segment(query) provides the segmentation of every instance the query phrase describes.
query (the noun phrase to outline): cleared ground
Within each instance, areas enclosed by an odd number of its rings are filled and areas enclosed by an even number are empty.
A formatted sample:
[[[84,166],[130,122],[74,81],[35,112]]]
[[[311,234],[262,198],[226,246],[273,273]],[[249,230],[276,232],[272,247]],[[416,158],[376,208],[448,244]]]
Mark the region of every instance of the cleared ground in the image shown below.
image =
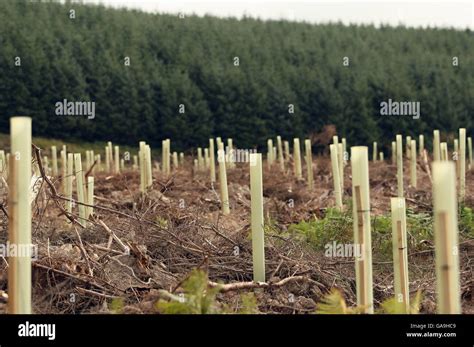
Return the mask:
[[[34,205],[33,242],[39,246],[39,259],[33,263],[33,308],[36,313],[93,313],[102,312],[147,313],[160,312],[156,305],[158,300],[169,300],[171,294],[179,296],[191,271],[198,267],[207,273],[211,287],[215,281],[227,284],[252,281],[252,262],[250,232],[250,201],[248,164],[240,163],[228,172],[231,215],[221,215],[218,185],[212,189],[207,172],[193,173],[190,157],[186,164],[166,178],[155,170],[153,189],[144,197],[139,192],[139,173],[130,170],[115,176],[100,172],[95,173],[95,200],[97,205],[87,228],[71,224],[56,205],[54,199],[64,204],[63,199],[53,197],[50,189],[45,182]],[[352,223],[350,165],[345,166],[344,195],[346,212],[334,212],[333,186],[330,163],[326,157],[314,157],[315,188],[310,192],[304,181],[297,182],[288,163],[286,172],[281,172],[276,164],[271,170],[264,164],[264,187],[266,226],[266,274],[269,285],[262,289],[234,286],[227,287],[217,294],[215,306],[223,312],[241,312],[248,297],[244,293],[253,292],[254,310],[265,313],[314,313],[321,299],[333,288],[339,288],[349,306],[355,305],[354,258],[325,257],[325,245],[333,242],[349,244],[352,240]],[[431,219],[431,183],[425,167],[421,161],[418,170],[418,189],[410,188],[405,180],[408,215],[409,271],[410,291],[413,296],[420,289],[423,295],[421,312],[434,313],[436,309],[434,254]],[[396,168],[387,162],[370,163],[374,284],[374,297],[376,306],[393,295],[393,274],[389,198],[396,195]],[[473,314],[474,217],[468,213],[474,206],[474,171],[467,173],[467,197],[460,213],[460,254],[463,312]],[[0,290],[6,291],[6,261],[0,262]],[[6,217],[0,212],[3,218],[0,242],[7,242]],[[60,190],[61,182],[52,178],[53,183]],[[0,300],[0,310],[5,311],[6,305]]]

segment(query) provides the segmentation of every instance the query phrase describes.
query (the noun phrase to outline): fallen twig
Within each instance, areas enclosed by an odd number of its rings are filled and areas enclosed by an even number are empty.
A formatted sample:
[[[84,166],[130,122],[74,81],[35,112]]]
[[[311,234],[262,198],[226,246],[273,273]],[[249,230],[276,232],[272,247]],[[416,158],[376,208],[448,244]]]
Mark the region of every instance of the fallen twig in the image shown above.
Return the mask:
[[[277,282],[252,282],[254,281],[246,282],[241,282],[225,284],[220,284],[216,282],[209,281],[208,283],[210,287],[214,288],[218,287],[220,292],[227,292],[232,291],[249,289],[264,288],[281,287],[293,282],[311,281],[310,279],[304,276],[293,276],[281,280]]]
[[[129,255],[130,253],[130,248],[124,244],[122,240],[105,224],[102,220],[98,219],[98,223],[102,226],[107,233],[112,236],[113,239],[121,246],[124,251],[124,254]]]
[[[59,202],[60,195],[57,192],[56,188],[49,178],[46,174],[42,163],[40,151],[40,148],[32,144],[33,151],[34,151],[39,169],[44,182],[46,182],[49,187],[50,187],[52,195],[53,195],[53,199],[56,205],[60,210],[62,212],[61,214],[65,215],[67,219],[71,221],[71,222],[82,226],[75,218],[73,218],[71,214],[67,212],[64,208]]]

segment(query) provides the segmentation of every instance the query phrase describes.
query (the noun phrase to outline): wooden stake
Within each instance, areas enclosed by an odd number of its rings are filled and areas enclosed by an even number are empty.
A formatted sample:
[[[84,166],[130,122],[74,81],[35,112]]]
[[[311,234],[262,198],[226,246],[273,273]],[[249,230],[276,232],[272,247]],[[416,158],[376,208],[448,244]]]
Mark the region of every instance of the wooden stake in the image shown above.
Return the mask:
[[[119,174],[120,172],[120,161],[119,156],[120,158],[119,151],[119,146],[115,146],[114,148],[115,150],[114,167],[115,168],[114,172],[115,174]]]
[[[268,139],[267,142],[267,163],[269,167],[273,164],[273,143],[272,139]]]
[[[409,303],[409,292],[408,269],[407,246],[406,214],[405,202],[405,198],[391,198],[392,231],[393,254],[394,274],[394,283],[395,297],[398,302],[403,304],[405,311],[404,313],[409,313],[410,304]]]
[[[178,154],[177,152],[173,152],[173,166],[175,170],[177,170],[179,166],[178,158]],[[208,149],[208,148],[206,148],[205,151],[206,163],[207,168],[209,164],[208,161],[209,156]]]
[[[433,133],[433,160],[435,161],[439,161],[441,160],[440,145],[440,134],[439,130],[434,130]]]
[[[72,213],[72,197],[73,189],[74,167],[74,160],[73,155],[72,153],[68,153],[67,158],[67,165],[66,186],[66,198],[70,199],[66,202],[66,208],[67,212]]]
[[[61,164],[62,162],[61,169],[61,180],[62,186],[61,184],[63,194],[66,194],[67,188],[66,188],[67,164],[67,153],[63,150],[62,149],[60,154],[61,156]]]
[[[113,145],[111,141],[109,141],[108,140],[107,145],[109,149],[110,159],[112,165],[113,159]]]
[[[278,158],[280,166],[280,170],[283,172],[285,169],[284,159],[282,143],[281,136],[277,136],[277,146]]]
[[[210,161],[210,176],[211,184],[216,182],[215,162],[215,156],[214,139],[210,138],[209,141]]]
[[[344,162],[343,158],[344,156],[343,147],[342,143],[338,143],[338,148],[337,150],[338,160],[339,178],[341,186],[341,196],[343,195],[344,189]]]
[[[167,163],[167,175],[170,175],[171,153],[171,144],[170,139],[167,139],[167,157],[166,155]]]
[[[13,314],[32,314],[31,301],[31,258],[32,254],[31,233],[31,207],[29,202],[31,174],[32,145],[31,141],[32,125],[31,117],[11,117],[10,124],[11,157],[9,161],[9,171],[8,216],[8,239],[10,246],[16,248],[17,254],[9,254],[8,261],[8,313]]]
[[[299,138],[294,138],[294,173],[296,177],[298,180],[302,179],[302,169],[301,160],[300,143]]]
[[[311,191],[313,188],[313,169],[311,141],[309,139],[305,139],[305,144],[306,160],[307,166],[308,186]]]
[[[459,262],[457,206],[456,195],[456,181],[455,166],[453,162],[449,161],[445,162],[433,162],[433,191],[434,233],[436,265],[437,289],[437,312],[440,314],[457,314],[461,313],[460,296],[461,298],[460,287]]]
[[[165,147],[165,153],[164,157],[165,165],[163,172],[164,170],[165,175],[169,176],[170,175],[171,153],[171,146],[170,139],[166,139],[165,142],[164,149]]]
[[[355,245],[359,245],[361,250],[361,257],[356,258],[356,276],[357,298],[357,304],[364,307],[365,313],[373,313],[372,257],[371,248],[371,234],[370,211],[369,183],[368,164],[368,147],[351,147],[352,184],[353,204],[353,211],[354,241]]]
[[[440,150],[441,154],[440,156],[442,161],[446,161],[449,160],[449,155],[448,151],[447,144],[446,142],[441,142],[440,145]]]
[[[209,148],[205,147],[207,148],[204,148],[204,161],[206,170],[208,170],[210,167],[210,161],[209,152]],[[231,157],[229,153],[229,158]]]
[[[253,269],[253,278],[255,282],[266,282],[265,269],[265,260],[264,237],[264,225],[263,202],[263,190],[262,167],[261,153],[250,153],[250,178],[251,200],[251,219],[252,241]]]
[[[346,157],[347,147],[346,138],[342,138],[341,140],[342,144],[342,148],[343,162],[343,166],[347,165],[346,164]],[[342,176],[341,182],[343,183],[344,180]]]
[[[284,141],[284,147],[285,155],[286,159],[284,160],[289,161],[290,159],[290,150],[289,141]]]
[[[410,159],[411,153],[411,148],[410,150],[411,142],[411,136],[406,136],[406,158],[409,159]]]
[[[421,135],[420,133],[419,138],[419,156],[421,157],[423,156],[424,148],[424,135]]]
[[[462,203],[465,197],[466,181],[466,129],[462,127],[459,131],[459,155],[458,159],[459,165],[459,199]]]
[[[109,151],[109,147],[107,145],[105,148],[105,159],[106,169],[107,173],[109,173],[111,169],[111,159]]]
[[[162,140],[162,168],[163,172],[166,176],[167,173],[166,164],[167,163],[166,156],[166,151],[167,142],[166,140]]]
[[[398,197],[403,197],[404,195],[403,171],[403,150],[402,139],[402,135],[396,135],[396,142],[397,146],[396,150],[397,162],[397,181],[398,193]]]
[[[57,152],[57,148],[56,146],[52,146],[51,148],[52,156],[52,175],[55,177],[59,176],[58,175],[58,169]]]
[[[67,171],[67,154],[66,145],[63,145],[61,151],[60,150],[61,162],[61,173],[64,174],[63,177],[65,177],[65,174]],[[62,153],[64,152],[65,156],[65,158],[62,157]]]
[[[397,163],[396,150],[396,142],[394,141],[392,141],[392,151],[391,153],[392,165],[395,165]]]
[[[146,186],[147,188],[152,187],[153,183],[152,163],[151,156],[151,149],[150,147],[147,143],[144,147],[145,151],[145,165],[146,175],[145,173],[146,179]],[[169,163],[167,163],[167,166],[169,170]]]
[[[414,188],[418,187],[417,186],[417,157],[416,144],[416,140],[411,140],[410,151],[411,151],[410,160],[410,185]]]
[[[114,161],[114,153],[113,155],[114,148],[112,142],[108,142],[109,147],[109,151],[110,159],[111,171],[109,172],[113,172],[115,164]]]
[[[87,179],[87,196],[88,194],[87,200],[87,204],[89,205],[93,205],[94,203],[94,177],[92,176],[88,176]],[[91,206],[87,206],[87,211],[86,216],[87,220],[93,213],[93,207]]]
[[[456,165],[456,177],[459,179],[459,158],[459,141],[458,139],[454,139],[453,157],[452,159],[455,161]]]
[[[468,146],[468,150],[469,162],[468,169],[471,170],[474,166],[473,159],[472,142],[472,138],[470,137],[468,137],[467,140]]]
[[[85,191],[84,180],[84,173],[82,168],[81,155],[80,153],[74,153],[75,168],[76,184],[77,197],[79,212],[79,222],[84,228],[86,225],[86,210],[83,204],[86,203]]]
[[[198,167],[200,171],[202,171],[204,170],[204,166],[203,155],[202,148],[200,147],[197,148],[198,160]]]
[[[138,160],[140,172],[140,191],[143,195],[146,191],[147,183],[147,171],[145,161],[146,163],[146,157],[145,148],[146,144],[145,141],[140,141],[139,144]]]
[[[336,207],[337,209],[342,211],[343,207],[342,201],[341,184],[339,174],[338,162],[336,145],[331,143],[330,148],[331,162],[332,168],[334,191],[336,203]]]
[[[232,138],[228,138],[227,140],[228,144],[228,152],[229,158],[233,158],[234,155],[233,150],[234,152],[233,146],[233,142]],[[233,169],[235,167],[234,160],[229,160],[229,168]]]
[[[88,171],[91,165],[90,151],[88,150],[87,149],[85,153],[86,155],[86,159],[85,168],[86,170],[84,171]]]
[[[95,159],[95,155],[93,150],[90,151],[91,162],[92,170],[91,172],[93,176],[95,173],[95,171],[98,166],[99,165],[94,165]]]
[[[222,212],[225,216],[230,213],[229,199],[228,195],[227,178],[226,171],[225,154],[224,147],[222,142],[218,143],[218,147],[219,177],[219,183],[221,195]]]

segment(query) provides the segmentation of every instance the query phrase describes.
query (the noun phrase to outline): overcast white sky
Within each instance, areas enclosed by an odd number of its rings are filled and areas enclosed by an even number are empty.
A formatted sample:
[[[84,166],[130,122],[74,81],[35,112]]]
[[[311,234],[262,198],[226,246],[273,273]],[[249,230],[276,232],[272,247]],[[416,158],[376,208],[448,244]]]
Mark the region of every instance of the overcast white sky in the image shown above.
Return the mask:
[[[346,24],[352,23],[383,24],[397,25],[401,23],[407,26],[417,27],[421,26],[452,27],[463,29],[469,27],[474,29],[474,0],[438,0],[434,1],[416,0],[411,1],[407,0],[364,0],[334,0],[330,1],[308,0],[173,0],[81,0],[85,3],[100,3],[105,5],[135,8],[150,12],[183,13],[195,13],[199,15],[210,14],[217,16],[229,16],[240,17],[244,14],[265,19],[285,19],[318,23],[333,21],[341,21]]]

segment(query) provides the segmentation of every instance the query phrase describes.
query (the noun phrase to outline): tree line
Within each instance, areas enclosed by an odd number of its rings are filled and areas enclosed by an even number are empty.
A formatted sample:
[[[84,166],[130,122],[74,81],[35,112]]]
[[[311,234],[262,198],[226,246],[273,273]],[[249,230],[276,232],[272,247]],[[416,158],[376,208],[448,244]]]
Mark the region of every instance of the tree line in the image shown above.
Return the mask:
[[[399,132],[406,135],[431,134],[434,128],[453,134],[461,126],[473,130],[474,100],[474,36],[470,30],[343,25],[339,23],[320,25],[282,21],[266,21],[249,18],[242,19],[152,14],[131,10],[50,1],[0,0],[0,132],[8,132],[10,115],[28,115],[33,117],[34,134],[49,137],[94,141],[101,140],[133,145],[144,139],[153,146],[160,146],[163,139],[171,138],[175,149],[184,150],[197,146],[205,146],[210,136],[232,137],[238,147],[247,148],[265,145],[267,138],[280,135],[284,138],[305,137],[318,132],[327,124],[334,124],[339,134],[347,138],[349,144],[387,143]],[[380,114],[381,102],[389,100],[420,102],[421,118]],[[55,114],[55,105],[64,100],[95,102],[95,118]]]

